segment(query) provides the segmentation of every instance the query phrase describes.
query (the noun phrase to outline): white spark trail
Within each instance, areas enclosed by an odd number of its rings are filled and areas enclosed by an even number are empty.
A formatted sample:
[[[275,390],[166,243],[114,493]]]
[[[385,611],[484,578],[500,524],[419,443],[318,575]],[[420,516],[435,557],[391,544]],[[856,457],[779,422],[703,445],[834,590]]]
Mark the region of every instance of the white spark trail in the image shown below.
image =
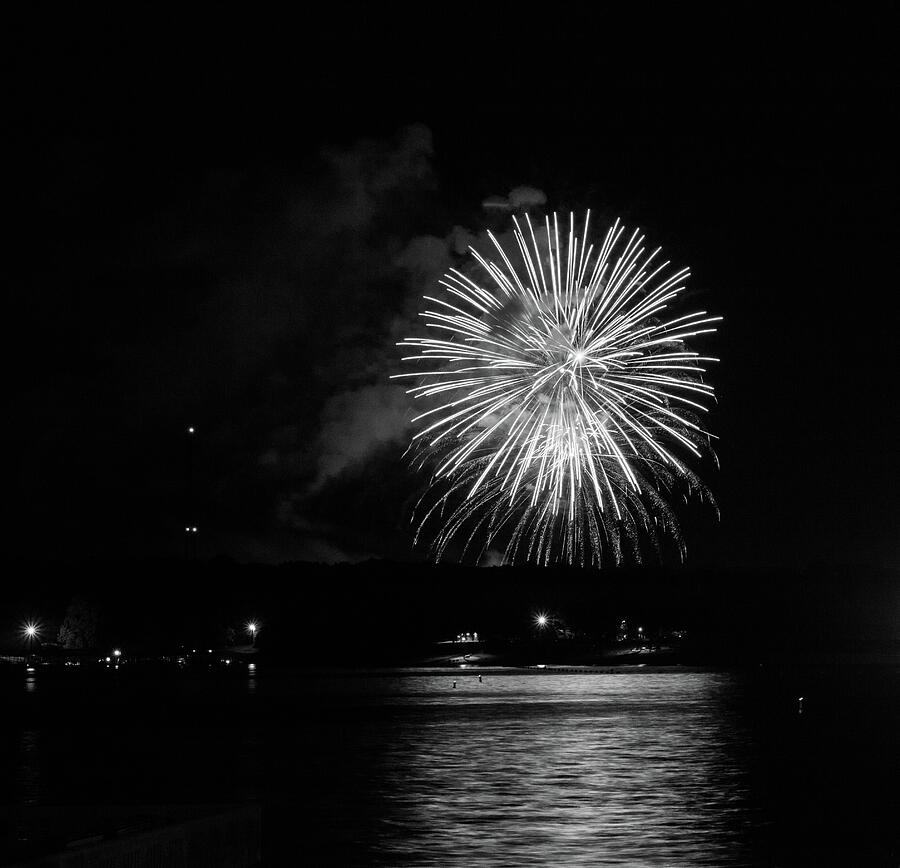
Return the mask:
[[[667,309],[685,289],[689,268],[668,273],[670,262],[659,262],[660,247],[647,253],[640,230],[630,232],[616,219],[598,247],[589,240],[590,211],[579,233],[573,212],[566,228],[555,213],[544,218],[543,237],[537,234],[528,214],[524,226],[513,217],[514,247],[508,251],[492,232],[486,233],[499,258],[496,262],[470,247],[472,257],[488,278],[483,284],[453,268],[438,283],[448,297],[424,296],[434,307],[421,312],[430,336],[408,338],[398,345],[413,350],[402,361],[427,364],[421,369],[395,376],[419,381],[407,392],[417,399],[433,403],[412,421],[430,420],[414,434],[422,464],[431,466],[436,503],[426,509],[416,537],[426,522],[449,511],[434,543],[438,557],[457,533],[468,533],[467,546],[480,532],[484,550],[504,534],[507,560],[524,551],[540,561],[598,562],[604,541],[621,560],[623,531],[636,548],[637,530],[661,527],[677,536],[677,522],[664,497],[679,483],[708,495],[700,480],[669,450],[675,446],[698,458],[713,437],[694,417],[694,411],[706,414],[715,390],[703,380],[704,364],[718,360],[689,350],[684,342],[712,332],[720,318],[701,311],[671,317]]]

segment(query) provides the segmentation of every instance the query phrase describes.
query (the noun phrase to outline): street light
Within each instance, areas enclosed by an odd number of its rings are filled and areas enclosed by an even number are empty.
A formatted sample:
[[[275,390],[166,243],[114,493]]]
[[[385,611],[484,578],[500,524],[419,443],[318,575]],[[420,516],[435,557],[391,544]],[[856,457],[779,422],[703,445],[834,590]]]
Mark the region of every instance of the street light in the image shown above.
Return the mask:
[[[39,622],[32,621],[28,621],[23,624],[21,629],[23,641],[24,651],[27,653],[34,653],[35,645],[39,643],[41,628]]]
[[[259,626],[255,621],[251,621],[247,623],[246,628],[251,637],[251,644],[255,644],[255,639],[256,635],[259,630]]]
[[[547,615],[543,613],[536,614],[535,621],[536,625],[541,629],[545,628],[548,625],[549,619]]]

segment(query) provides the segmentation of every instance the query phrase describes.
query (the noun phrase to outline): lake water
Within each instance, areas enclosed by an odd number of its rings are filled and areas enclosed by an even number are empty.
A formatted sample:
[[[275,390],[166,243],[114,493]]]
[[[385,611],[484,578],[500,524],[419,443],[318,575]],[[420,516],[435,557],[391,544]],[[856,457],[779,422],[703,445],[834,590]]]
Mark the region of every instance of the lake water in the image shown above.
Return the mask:
[[[36,675],[0,684],[4,703],[0,790],[5,805],[261,802],[267,865],[640,865],[897,864],[897,671],[888,667],[773,673],[621,670],[611,673],[486,673],[448,672],[347,675],[268,671],[260,665],[255,672],[174,674],[166,678],[126,674],[67,678]]]

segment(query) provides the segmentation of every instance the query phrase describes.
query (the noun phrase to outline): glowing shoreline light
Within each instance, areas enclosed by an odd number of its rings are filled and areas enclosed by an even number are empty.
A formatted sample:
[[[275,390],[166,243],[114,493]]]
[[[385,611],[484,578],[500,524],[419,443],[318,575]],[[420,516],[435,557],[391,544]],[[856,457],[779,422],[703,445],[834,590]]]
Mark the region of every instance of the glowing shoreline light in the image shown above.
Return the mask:
[[[609,228],[598,250],[588,241],[589,211],[579,234],[571,213],[561,246],[558,216],[545,217],[543,231],[536,232],[529,217],[514,221],[515,249],[508,250],[488,231],[500,264],[469,248],[488,280],[483,284],[454,268],[440,281],[444,297],[425,296],[429,308],[422,313],[429,336],[407,338],[398,345],[415,351],[403,359],[418,370],[395,376],[418,381],[407,392],[430,406],[412,421],[418,426],[410,450],[415,467],[430,469],[430,488],[415,507],[416,541],[428,523],[438,523],[433,549],[439,559],[454,538],[483,552],[498,546],[505,549],[504,561],[599,563],[607,550],[620,563],[626,543],[638,561],[643,538],[658,546],[661,532],[671,535],[685,554],[676,518],[665,497],[674,493],[712,496],[679,455],[711,453],[710,435],[699,422],[714,389],[703,380],[704,363],[718,360],[689,350],[685,341],[716,330],[711,324],[721,319],[704,311],[672,316],[668,307],[684,289],[689,269],[667,273],[669,262],[658,262],[659,249],[647,254],[639,230],[628,234],[618,220]]]

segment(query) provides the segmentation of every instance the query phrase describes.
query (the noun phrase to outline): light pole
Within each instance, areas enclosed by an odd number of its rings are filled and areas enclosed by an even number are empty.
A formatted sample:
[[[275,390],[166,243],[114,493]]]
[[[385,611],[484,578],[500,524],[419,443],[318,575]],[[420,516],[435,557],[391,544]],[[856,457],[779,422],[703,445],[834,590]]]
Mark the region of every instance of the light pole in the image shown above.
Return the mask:
[[[255,647],[255,641],[256,635],[259,629],[259,625],[253,621],[249,621],[246,628],[251,638],[251,645]]]
[[[185,556],[187,560],[192,560],[196,559],[198,526],[189,525],[184,527],[185,535]]]
[[[197,528],[193,523],[195,519],[194,484],[193,476],[194,452],[194,444],[196,429],[192,424],[186,427],[186,474],[185,497],[185,511],[186,519],[189,523],[185,528],[185,560],[195,560],[197,555]]]
[[[29,621],[22,624],[22,634],[25,654],[26,658],[29,646],[34,646],[39,640],[41,630],[38,622]]]

